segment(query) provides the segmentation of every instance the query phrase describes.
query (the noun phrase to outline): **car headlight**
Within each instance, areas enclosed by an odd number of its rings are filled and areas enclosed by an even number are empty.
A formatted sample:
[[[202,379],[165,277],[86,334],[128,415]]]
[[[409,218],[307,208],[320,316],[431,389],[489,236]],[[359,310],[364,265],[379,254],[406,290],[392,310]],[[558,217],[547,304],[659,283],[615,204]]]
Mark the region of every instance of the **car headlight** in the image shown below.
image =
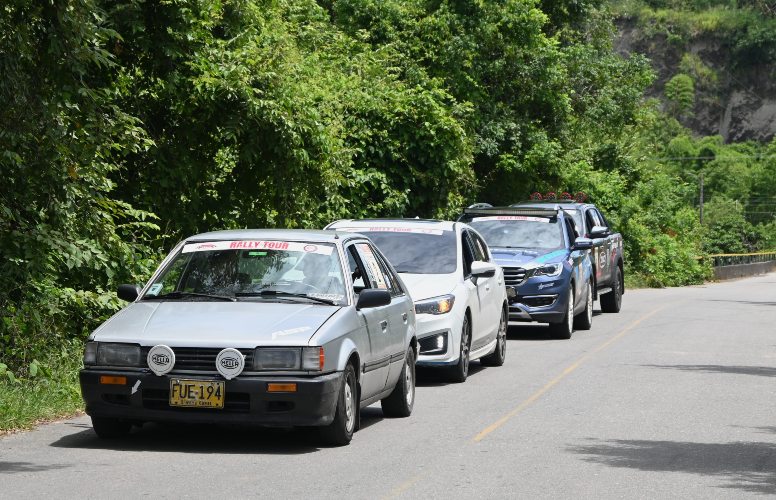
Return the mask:
[[[455,295],[445,295],[420,301],[414,303],[416,314],[429,314],[438,315],[447,313],[451,311],[455,300]]]
[[[110,366],[140,366],[141,358],[141,349],[139,345],[116,343],[101,343],[97,343],[96,352],[96,364]],[[87,360],[87,352],[85,352],[84,359],[85,365]],[[87,350],[90,348],[87,344]]]
[[[534,270],[533,276],[545,276],[554,277],[560,275],[563,269],[563,266],[560,262],[555,264],[550,264],[539,267]]]
[[[253,364],[254,370],[260,371],[275,370],[309,370],[318,371],[322,370],[324,361],[324,352],[323,347],[283,348],[270,348],[262,347],[255,350]]]

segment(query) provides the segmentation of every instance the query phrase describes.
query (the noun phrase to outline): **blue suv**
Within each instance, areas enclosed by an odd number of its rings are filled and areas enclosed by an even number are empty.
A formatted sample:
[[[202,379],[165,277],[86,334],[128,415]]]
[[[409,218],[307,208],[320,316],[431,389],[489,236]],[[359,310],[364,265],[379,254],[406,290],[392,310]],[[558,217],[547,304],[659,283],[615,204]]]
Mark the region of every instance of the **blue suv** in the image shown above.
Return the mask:
[[[590,253],[594,243],[591,239],[578,237],[572,217],[558,206],[529,207],[492,207],[486,204],[478,204],[466,209],[459,220],[472,226],[483,236],[491,250],[495,262],[502,266],[509,299],[509,323],[534,322],[549,323],[550,332],[554,337],[568,339],[575,329],[586,330],[591,329],[593,312],[593,275]]]

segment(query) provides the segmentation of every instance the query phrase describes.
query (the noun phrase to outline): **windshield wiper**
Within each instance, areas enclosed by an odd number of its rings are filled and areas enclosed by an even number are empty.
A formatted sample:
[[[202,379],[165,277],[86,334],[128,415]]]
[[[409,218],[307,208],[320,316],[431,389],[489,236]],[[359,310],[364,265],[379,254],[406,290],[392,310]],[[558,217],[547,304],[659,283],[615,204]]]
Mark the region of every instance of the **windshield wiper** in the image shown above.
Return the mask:
[[[274,290],[263,290],[258,292],[238,292],[234,295],[238,297],[274,296],[304,298],[329,305],[339,305],[338,301],[313,296],[306,294],[289,292]]]
[[[178,291],[174,291],[169,293],[157,296],[144,296],[143,300],[178,299],[186,297],[196,297],[211,298],[221,300],[234,302],[238,300],[235,297],[222,295],[194,292]]]

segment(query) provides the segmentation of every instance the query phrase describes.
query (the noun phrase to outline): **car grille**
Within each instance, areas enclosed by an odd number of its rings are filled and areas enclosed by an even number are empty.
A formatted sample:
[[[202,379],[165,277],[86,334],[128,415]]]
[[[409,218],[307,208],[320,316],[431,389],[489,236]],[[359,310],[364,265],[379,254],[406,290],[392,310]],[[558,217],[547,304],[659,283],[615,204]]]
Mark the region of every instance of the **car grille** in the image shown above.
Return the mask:
[[[208,408],[183,408],[170,406],[169,401],[169,389],[143,389],[142,396],[143,407],[147,409],[191,412],[193,411],[212,412],[215,410]],[[249,412],[251,407],[250,402],[250,394],[246,393],[239,393],[226,391],[225,395],[223,411],[230,412]]]
[[[517,286],[523,283],[527,277],[527,273],[525,269],[517,267],[503,267],[504,277],[506,286]]]
[[[218,354],[223,348],[202,348],[176,347],[172,349],[175,354],[175,363],[173,371],[183,370],[192,371],[217,372],[215,361]],[[245,357],[245,366],[246,370],[252,369],[254,349],[241,349],[239,350]],[[143,359],[146,359],[150,347],[144,347],[142,353]]]

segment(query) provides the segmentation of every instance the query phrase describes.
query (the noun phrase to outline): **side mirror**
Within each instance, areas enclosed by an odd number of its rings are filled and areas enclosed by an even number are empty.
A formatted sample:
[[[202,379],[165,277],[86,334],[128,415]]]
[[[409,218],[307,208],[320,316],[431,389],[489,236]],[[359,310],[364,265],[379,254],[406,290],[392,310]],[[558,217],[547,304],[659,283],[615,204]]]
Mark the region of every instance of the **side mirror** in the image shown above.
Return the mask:
[[[610,233],[609,229],[604,226],[594,226],[590,232],[590,238],[603,238],[609,235]]]
[[[594,244],[592,240],[588,238],[580,237],[574,241],[572,247],[572,251],[579,250],[589,250],[593,248]]]
[[[377,307],[388,305],[391,303],[391,296],[389,290],[379,289],[364,289],[359,294],[356,306],[357,311],[358,310]]]
[[[481,261],[474,261],[471,265],[471,273],[472,277],[482,277],[486,278],[493,277],[496,273],[496,266],[490,263]]]
[[[135,301],[139,295],[141,291],[140,286],[132,284],[122,284],[118,286],[117,294],[118,298],[126,301],[131,302]]]

